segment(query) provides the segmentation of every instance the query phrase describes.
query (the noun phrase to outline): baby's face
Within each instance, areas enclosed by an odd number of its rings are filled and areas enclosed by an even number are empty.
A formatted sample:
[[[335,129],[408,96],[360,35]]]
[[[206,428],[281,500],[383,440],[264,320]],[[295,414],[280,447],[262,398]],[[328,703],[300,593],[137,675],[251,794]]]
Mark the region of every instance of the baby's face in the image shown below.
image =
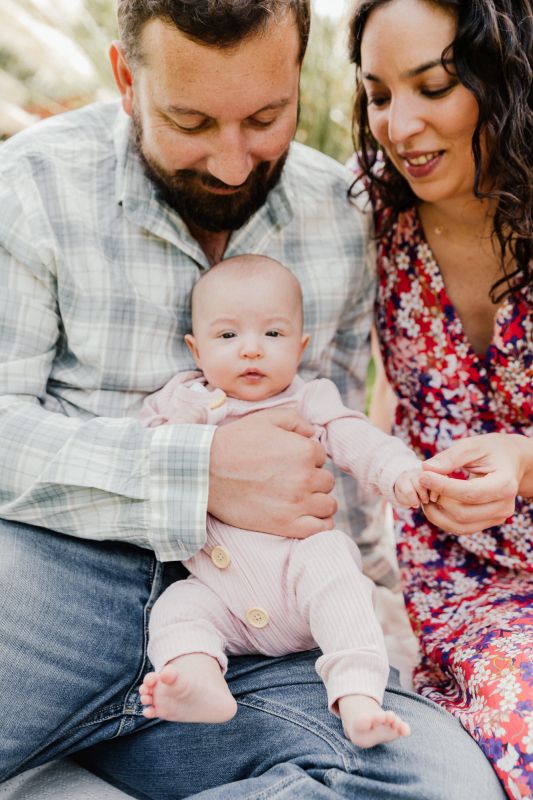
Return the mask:
[[[210,281],[195,299],[194,336],[187,339],[198,367],[202,370],[210,385],[224,390],[228,396],[250,401],[262,400],[277,394],[287,388],[295,376],[308,337],[302,335],[302,316],[300,299],[292,281],[287,276],[266,270],[264,275],[256,273],[251,277],[221,275],[219,279]]]

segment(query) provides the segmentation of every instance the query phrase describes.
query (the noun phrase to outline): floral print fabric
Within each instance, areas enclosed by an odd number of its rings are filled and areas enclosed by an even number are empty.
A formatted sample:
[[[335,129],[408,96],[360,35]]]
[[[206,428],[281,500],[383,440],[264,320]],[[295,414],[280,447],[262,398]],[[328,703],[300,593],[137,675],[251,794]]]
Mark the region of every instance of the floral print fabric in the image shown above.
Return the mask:
[[[533,500],[518,497],[514,516],[503,525],[469,536],[451,536],[429,523],[420,511],[399,509],[396,521],[399,535],[398,552],[408,613],[421,645],[422,657],[413,679],[416,690],[456,714],[490,759],[510,798],[533,798]],[[471,435],[499,431],[533,436],[533,287],[528,287],[503,301],[497,310],[493,338],[485,356],[478,356],[471,347],[447,293],[439,268],[427,243],[415,208],[402,213],[379,241],[379,286],[377,321],[387,375],[398,397],[394,431],[424,459],[450,446],[454,440]],[[385,212],[381,212],[377,225],[383,224]]]

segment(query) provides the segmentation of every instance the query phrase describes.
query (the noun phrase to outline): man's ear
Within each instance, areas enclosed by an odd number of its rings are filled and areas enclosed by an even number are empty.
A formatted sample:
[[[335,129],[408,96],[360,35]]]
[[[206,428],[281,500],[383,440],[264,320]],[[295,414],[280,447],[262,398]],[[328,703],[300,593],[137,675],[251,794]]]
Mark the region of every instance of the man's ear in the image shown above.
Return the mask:
[[[116,84],[122,96],[122,105],[125,112],[131,116],[133,109],[133,96],[134,92],[133,85],[133,75],[127,63],[123,49],[119,41],[113,41],[110,47],[109,55],[113,73]]]
[[[197,366],[201,369],[199,353],[195,337],[191,334],[186,334],[184,339],[190,351]]]

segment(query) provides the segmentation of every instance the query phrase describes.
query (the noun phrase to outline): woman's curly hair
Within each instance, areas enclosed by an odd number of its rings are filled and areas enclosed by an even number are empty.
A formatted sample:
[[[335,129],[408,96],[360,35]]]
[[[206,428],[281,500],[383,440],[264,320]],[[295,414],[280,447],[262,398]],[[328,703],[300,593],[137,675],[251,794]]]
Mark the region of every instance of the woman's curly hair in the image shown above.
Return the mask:
[[[493,233],[499,242],[502,276],[491,289],[491,298],[496,304],[509,292],[531,285],[533,274],[532,238],[533,234],[533,10],[531,0],[422,0],[454,14],[457,22],[457,31],[453,42],[442,54],[443,67],[452,60],[454,72],[460,81],[476,98],[479,108],[479,118],[472,140],[475,171],[473,190],[477,197],[495,199],[497,203],[493,221]],[[354,109],[354,137],[357,141],[360,171],[373,203],[389,208],[395,214],[417,203],[418,199],[405,179],[399,174],[386,154],[382,154],[369,128],[366,93],[361,80],[361,42],[366,22],[373,10],[392,0],[360,0],[350,22],[350,57],[356,68],[356,93]],[[488,177],[491,191],[482,191],[480,185]],[[481,138],[486,156],[482,157]],[[511,260],[513,264],[511,271],[506,266]]]

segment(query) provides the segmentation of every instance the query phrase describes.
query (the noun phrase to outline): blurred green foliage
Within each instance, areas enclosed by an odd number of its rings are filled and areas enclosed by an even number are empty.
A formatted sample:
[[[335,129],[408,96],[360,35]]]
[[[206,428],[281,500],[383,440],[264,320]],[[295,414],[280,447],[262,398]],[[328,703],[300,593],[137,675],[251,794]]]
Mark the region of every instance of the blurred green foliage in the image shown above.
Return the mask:
[[[310,40],[302,71],[301,86],[301,116],[296,138],[342,162],[346,161],[353,151],[351,132],[351,119],[353,98],[354,68],[349,62],[347,51],[347,22],[345,18],[338,20],[314,14],[312,21]]]

